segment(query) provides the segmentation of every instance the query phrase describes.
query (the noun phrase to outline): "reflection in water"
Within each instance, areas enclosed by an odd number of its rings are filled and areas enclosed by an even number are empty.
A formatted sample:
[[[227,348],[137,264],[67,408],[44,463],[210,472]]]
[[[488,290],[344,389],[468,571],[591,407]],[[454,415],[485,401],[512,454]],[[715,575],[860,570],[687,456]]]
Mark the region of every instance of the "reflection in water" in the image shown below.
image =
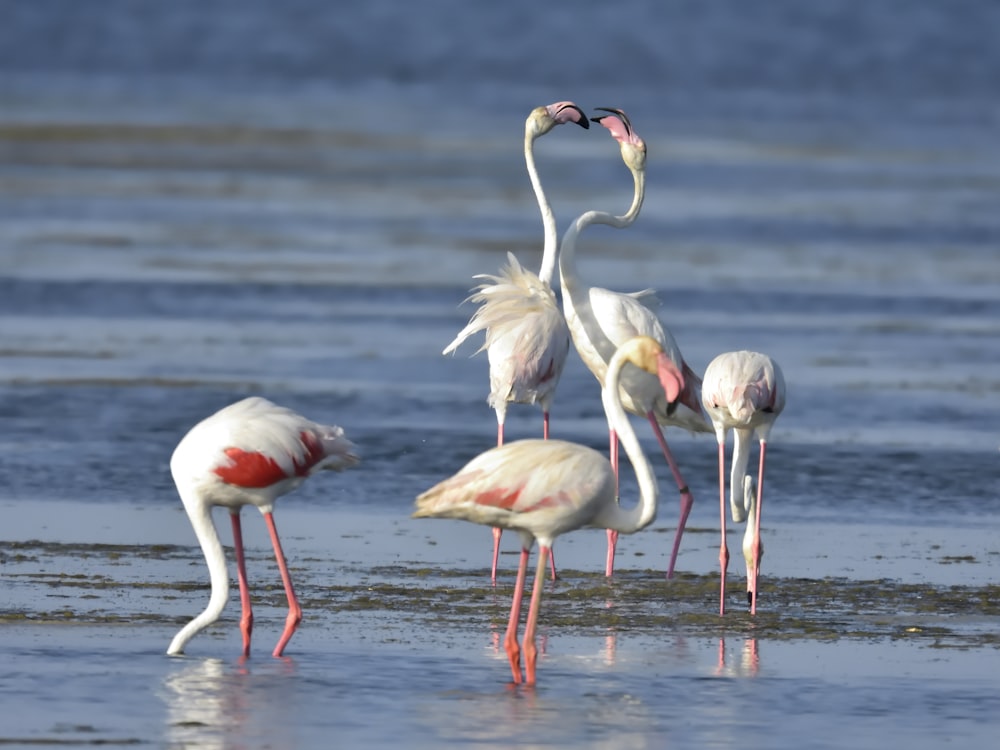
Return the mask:
[[[293,724],[286,709],[293,699],[296,668],[292,659],[276,660],[256,675],[251,671],[249,661],[242,657],[233,667],[218,659],[202,659],[185,663],[165,678],[162,696],[167,704],[166,735],[169,747],[230,748],[267,747],[293,747]]]
[[[718,648],[718,664],[716,672],[717,676],[740,677],[756,677],[759,670],[759,658],[758,643],[756,638],[748,638],[744,640],[739,661],[733,664],[727,665],[725,640],[720,637]]]

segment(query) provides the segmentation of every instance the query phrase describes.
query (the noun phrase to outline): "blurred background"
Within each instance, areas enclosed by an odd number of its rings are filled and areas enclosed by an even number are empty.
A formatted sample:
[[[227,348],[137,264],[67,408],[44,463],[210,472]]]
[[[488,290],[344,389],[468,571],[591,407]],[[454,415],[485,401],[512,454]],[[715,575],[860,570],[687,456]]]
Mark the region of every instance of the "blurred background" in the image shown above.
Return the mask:
[[[542,232],[522,158],[523,120],[533,107],[559,100],[625,109],[649,147],[647,198],[641,218],[626,233],[595,227],[582,244],[578,257],[584,279],[619,290],[657,289],[663,316],[696,371],[720,351],[746,347],[768,351],[784,364],[791,394],[774,440],[806,456],[834,454],[831,483],[877,449],[868,473],[881,478],[888,464],[916,477],[911,497],[939,498],[957,461],[975,478],[956,503],[997,489],[982,467],[995,465],[1000,385],[1000,147],[997,140],[1000,6],[991,0],[672,1],[426,2],[48,0],[0,4],[0,408],[4,448],[0,476],[15,498],[70,494],[89,488],[99,497],[155,496],[174,503],[165,461],[187,426],[238,396],[256,391],[359,431],[387,470],[421,474],[394,502],[491,443],[485,359],[438,354],[473,311],[459,306],[476,273],[495,272],[508,249],[536,268]],[[540,171],[562,227],[585,208],[626,209],[632,184],[606,131],[559,128],[536,145]],[[572,357],[553,414],[554,431],[604,444],[595,383]],[[710,437],[687,446],[682,434],[679,450],[711,486],[713,450]],[[439,429],[439,460],[427,464],[410,446]],[[536,433],[537,412],[512,409],[514,435]],[[812,458],[797,473],[802,486],[818,481]]]

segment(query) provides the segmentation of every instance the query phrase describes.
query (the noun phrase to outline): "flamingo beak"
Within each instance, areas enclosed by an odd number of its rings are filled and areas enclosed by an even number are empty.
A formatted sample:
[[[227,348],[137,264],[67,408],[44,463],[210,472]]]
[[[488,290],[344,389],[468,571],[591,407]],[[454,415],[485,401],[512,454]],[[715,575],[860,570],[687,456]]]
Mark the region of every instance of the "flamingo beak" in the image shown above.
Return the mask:
[[[569,109],[573,110],[577,113],[578,117],[570,116],[570,120],[574,122],[585,129],[590,129],[589,121],[583,110],[574,104],[567,104],[559,109],[557,112],[557,116]]]

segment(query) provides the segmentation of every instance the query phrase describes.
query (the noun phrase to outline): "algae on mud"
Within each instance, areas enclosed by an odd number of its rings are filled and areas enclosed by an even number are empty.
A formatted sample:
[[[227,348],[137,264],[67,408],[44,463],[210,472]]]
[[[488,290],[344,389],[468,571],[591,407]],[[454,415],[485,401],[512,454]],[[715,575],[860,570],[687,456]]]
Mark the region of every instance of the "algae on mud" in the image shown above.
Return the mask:
[[[762,577],[761,605],[756,616],[747,614],[740,585],[733,585],[727,615],[717,615],[718,575],[680,573],[668,582],[658,570],[622,569],[610,581],[600,573],[562,568],[557,582],[546,581],[540,626],[553,635],[560,631],[584,636],[621,632],[700,636],[745,635],[760,639],[909,639],[937,647],[1000,647],[1000,585],[939,585],[911,584],[885,579]],[[190,572],[202,563],[200,549],[181,545],[71,544],[31,541],[0,543],[7,552],[4,574],[11,596],[0,614],[0,623],[181,624],[207,599],[208,581]],[[370,567],[360,576],[336,560],[312,554],[305,565],[292,566],[307,628],[335,629],[345,618],[378,612],[399,621],[434,628],[488,628],[505,624],[513,588],[508,581],[492,587],[486,569],[397,564]],[[248,558],[268,572],[256,572],[255,602],[263,618],[273,609],[276,618],[286,604],[272,559],[252,551]]]

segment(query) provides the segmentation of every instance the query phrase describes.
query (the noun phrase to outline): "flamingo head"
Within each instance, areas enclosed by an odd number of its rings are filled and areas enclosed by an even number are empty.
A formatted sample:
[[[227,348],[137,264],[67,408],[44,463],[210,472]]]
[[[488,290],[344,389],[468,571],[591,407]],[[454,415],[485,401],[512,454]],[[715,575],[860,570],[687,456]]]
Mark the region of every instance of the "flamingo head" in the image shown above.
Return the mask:
[[[633,170],[639,171],[645,168],[646,152],[646,146],[643,140],[634,130],[628,117],[623,110],[610,108],[597,108],[599,110],[610,114],[596,116],[591,119],[607,128],[614,139],[620,142],[622,157],[628,167]]]
[[[663,350],[662,346],[653,338],[646,336],[640,336],[629,340],[624,346],[629,348],[627,358],[630,363],[651,374],[657,376],[665,392],[668,402],[672,404],[677,401],[684,388],[685,383],[683,374],[674,362]]]
[[[546,134],[556,126],[570,122],[576,123],[585,129],[589,129],[589,122],[584,112],[575,104],[569,101],[563,101],[535,108],[529,115],[526,121],[526,135],[532,139]]]

